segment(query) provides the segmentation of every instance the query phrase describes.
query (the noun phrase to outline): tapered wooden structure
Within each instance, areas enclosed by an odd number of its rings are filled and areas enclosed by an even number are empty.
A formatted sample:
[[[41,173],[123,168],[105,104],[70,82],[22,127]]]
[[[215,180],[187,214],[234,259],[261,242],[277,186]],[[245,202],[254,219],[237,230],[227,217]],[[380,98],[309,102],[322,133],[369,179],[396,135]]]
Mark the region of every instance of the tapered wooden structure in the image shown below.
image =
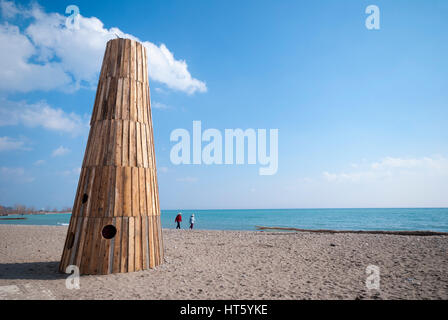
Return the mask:
[[[127,39],[114,39],[107,42],[90,125],[91,126],[67,236],[59,268],[60,272],[65,272],[67,265],[78,265],[81,274],[104,274],[137,271],[155,267],[163,262],[163,244],[161,230],[158,192],[148,78],[146,49],[140,43]]]

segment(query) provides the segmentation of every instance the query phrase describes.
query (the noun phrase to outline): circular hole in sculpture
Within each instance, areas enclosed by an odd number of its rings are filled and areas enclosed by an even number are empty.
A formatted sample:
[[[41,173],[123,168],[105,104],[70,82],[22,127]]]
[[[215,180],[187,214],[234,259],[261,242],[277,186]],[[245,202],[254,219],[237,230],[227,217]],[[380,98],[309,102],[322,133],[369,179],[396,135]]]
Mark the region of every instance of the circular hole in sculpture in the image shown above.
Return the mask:
[[[106,225],[102,230],[102,234],[103,238],[107,239],[111,239],[115,236],[117,231],[115,227],[116,226],[110,225]]]
[[[86,194],[84,194],[82,198],[82,203],[85,204],[88,200],[88,195]]]

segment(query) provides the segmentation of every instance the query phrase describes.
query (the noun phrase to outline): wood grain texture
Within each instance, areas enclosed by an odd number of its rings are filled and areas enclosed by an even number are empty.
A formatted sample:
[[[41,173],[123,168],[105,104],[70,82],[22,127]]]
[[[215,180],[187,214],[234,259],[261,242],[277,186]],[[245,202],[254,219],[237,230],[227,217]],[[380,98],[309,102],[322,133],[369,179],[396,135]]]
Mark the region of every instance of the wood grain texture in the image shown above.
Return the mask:
[[[113,39],[107,43],[96,94],[94,100],[90,128],[69,226],[59,267],[60,272],[65,272],[66,266],[73,265],[79,266],[81,274],[104,274],[137,271],[155,267],[163,262],[163,242],[160,221],[160,211],[157,182],[148,76],[147,50],[141,43],[128,39]],[[107,225],[115,230],[115,235],[109,238],[105,238],[103,231]]]

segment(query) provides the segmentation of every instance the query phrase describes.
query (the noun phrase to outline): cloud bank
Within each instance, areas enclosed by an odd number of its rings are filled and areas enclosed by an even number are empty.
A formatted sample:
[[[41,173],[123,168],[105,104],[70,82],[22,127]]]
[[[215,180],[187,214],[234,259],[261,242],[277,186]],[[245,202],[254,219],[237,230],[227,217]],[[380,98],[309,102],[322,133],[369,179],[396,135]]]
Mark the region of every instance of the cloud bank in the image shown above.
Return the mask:
[[[150,78],[165,85],[171,89],[189,94],[208,91],[205,82],[193,78],[188,70],[188,64],[183,60],[177,60],[172,52],[163,44],[157,45],[148,41],[143,41],[132,35],[126,33],[115,27],[105,28],[103,23],[96,17],[87,18],[79,15],[79,28],[67,28],[66,23],[67,16],[56,13],[46,13],[38,4],[33,4],[29,7],[20,7],[13,2],[1,0],[0,5],[1,14],[4,21],[0,26],[0,42],[8,45],[6,50],[0,50],[0,90],[6,91],[27,92],[35,90],[55,90],[74,91],[81,87],[95,88],[102,61],[106,42],[116,36],[133,39],[142,42],[148,51],[148,66]],[[29,24],[22,28],[12,23],[20,18]]]

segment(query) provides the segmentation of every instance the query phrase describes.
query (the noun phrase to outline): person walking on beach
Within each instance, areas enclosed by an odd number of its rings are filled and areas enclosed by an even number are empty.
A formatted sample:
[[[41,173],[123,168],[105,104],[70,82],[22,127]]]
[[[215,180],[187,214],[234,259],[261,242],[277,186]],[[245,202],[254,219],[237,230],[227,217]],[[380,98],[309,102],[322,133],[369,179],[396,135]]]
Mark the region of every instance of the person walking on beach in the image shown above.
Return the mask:
[[[194,213],[193,213],[190,218],[190,229],[193,229],[193,226],[195,222],[195,218]]]
[[[180,212],[179,212],[175,219],[175,221],[177,224],[176,229],[181,229],[180,223],[182,222],[182,216]]]

